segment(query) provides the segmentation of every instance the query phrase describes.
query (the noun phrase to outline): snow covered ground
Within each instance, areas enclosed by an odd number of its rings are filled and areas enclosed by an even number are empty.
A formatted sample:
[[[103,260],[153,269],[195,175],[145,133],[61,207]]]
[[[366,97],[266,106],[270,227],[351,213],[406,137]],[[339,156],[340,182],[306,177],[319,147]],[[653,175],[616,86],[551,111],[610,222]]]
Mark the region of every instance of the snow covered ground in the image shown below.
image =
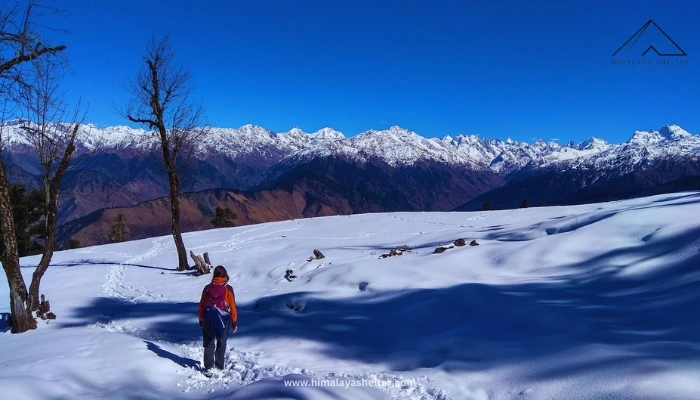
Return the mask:
[[[357,215],[297,220],[185,234],[186,246],[197,254],[208,251],[214,263],[227,266],[240,308],[239,332],[230,337],[227,370],[208,380],[197,371],[203,354],[196,312],[201,289],[210,279],[173,271],[176,257],[170,236],[57,253],[41,285],[59,319],[39,322],[39,330],[12,336],[3,325],[0,334],[0,391],[5,399],[199,399],[203,398],[258,399],[699,399],[700,389],[700,193],[681,193],[603,204],[471,213],[404,213]],[[441,254],[431,254],[437,245],[449,244],[457,238],[476,239],[481,246],[454,247]],[[380,258],[382,254],[402,244],[414,249],[400,256]],[[7,286],[0,282],[0,311],[8,312]],[[38,257],[22,259],[25,276],[29,279]],[[325,253],[326,259],[306,261],[316,248]],[[299,278],[289,282],[283,277],[290,267]],[[315,386],[285,386],[285,381]]]

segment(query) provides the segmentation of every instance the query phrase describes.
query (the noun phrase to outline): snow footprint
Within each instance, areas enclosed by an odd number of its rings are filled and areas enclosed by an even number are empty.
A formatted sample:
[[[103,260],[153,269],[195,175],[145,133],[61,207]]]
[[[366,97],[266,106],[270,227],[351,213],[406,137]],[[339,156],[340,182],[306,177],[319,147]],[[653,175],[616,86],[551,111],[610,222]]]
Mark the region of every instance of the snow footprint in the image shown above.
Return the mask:
[[[167,236],[156,239],[152,241],[152,247],[148,250],[141,254],[126,260],[123,264],[134,264],[155,257],[164,252],[170,247],[174,246],[172,238]]]
[[[205,389],[210,393],[216,390],[234,389],[267,378],[277,378],[289,375],[303,375],[320,379],[331,380],[338,379],[357,382],[364,381],[375,381],[383,384],[375,386],[387,393],[392,399],[421,400],[451,400],[450,396],[443,390],[425,386],[430,380],[426,377],[408,380],[402,376],[385,373],[370,373],[358,374],[336,373],[319,374],[304,368],[297,368],[280,364],[260,365],[259,360],[261,353],[253,352],[240,352],[228,345],[226,365],[223,371],[217,371],[212,378],[206,378],[195,368],[185,368],[179,373],[185,373],[189,376],[178,385],[185,392]],[[183,357],[195,360],[203,360],[203,348],[200,342],[194,342],[180,347]]]
[[[124,265],[117,265],[111,266],[108,272],[106,280],[103,285],[103,289],[104,293],[110,297],[127,300],[129,299],[124,293],[125,288],[124,285],[124,272],[125,268]]]

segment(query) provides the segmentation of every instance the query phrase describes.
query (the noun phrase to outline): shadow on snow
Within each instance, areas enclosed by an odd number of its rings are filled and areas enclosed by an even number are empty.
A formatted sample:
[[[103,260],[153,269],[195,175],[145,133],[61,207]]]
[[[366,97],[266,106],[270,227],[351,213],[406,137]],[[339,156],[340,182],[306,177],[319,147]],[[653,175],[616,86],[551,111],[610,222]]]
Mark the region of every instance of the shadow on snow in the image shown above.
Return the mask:
[[[151,351],[157,355],[162,358],[168,359],[181,366],[187,368],[192,368],[199,369],[200,363],[197,361],[179,356],[175,354],[163,349],[159,346],[151,341],[146,340],[143,342],[147,345],[147,349]]]
[[[0,333],[3,333],[9,331],[10,329],[9,325],[7,323],[8,318],[10,317],[10,313],[0,313]]]
[[[377,293],[359,293],[354,298],[328,299],[317,293],[300,292],[264,297],[240,307],[239,332],[230,338],[246,337],[260,340],[281,338],[302,339],[324,344],[323,351],[330,357],[374,363],[387,363],[395,370],[412,370],[420,368],[441,368],[447,370],[478,370],[532,362],[555,356],[558,362],[532,372],[532,378],[552,378],[608,367],[622,367],[631,361],[678,360],[700,360],[700,319],[696,317],[700,306],[700,262],[700,226],[678,235],[611,251],[580,264],[568,266],[574,273],[545,282],[500,285],[467,283],[444,288],[418,289]],[[197,302],[151,302],[137,303],[111,298],[97,298],[91,304],[74,310],[75,322],[63,326],[85,326],[102,321],[149,319],[148,329],[133,334],[148,340],[159,338],[174,342],[196,341],[202,337],[197,321]],[[647,261],[685,252],[685,259],[655,270],[631,273],[627,269],[635,266],[619,262],[625,259]],[[188,367],[196,362],[169,353],[151,342],[146,342],[154,353]],[[593,357],[597,346],[619,351]]]
[[[86,265],[93,265],[114,266],[119,265],[142,268],[159,270],[166,271],[178,271],[174,268],[170,268],[158,267],[149,265],[129,263],[121,263],[110,261],[105,260],[85,259],[80,260],[73,260],[65,262],[57,263],[52,263],[49,268],[54,267],[72,267]],[[36,265],[24,265],[20,268],[36,268]]]

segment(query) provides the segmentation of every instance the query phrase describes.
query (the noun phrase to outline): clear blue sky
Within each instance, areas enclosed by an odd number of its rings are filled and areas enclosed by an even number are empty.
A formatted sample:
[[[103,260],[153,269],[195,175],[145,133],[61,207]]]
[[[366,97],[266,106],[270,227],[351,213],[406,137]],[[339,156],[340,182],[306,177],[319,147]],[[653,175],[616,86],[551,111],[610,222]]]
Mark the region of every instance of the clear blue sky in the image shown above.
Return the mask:
[[[429,137],[463,133],[492,138],[581,140],[594,135],[615,142],[627,140],[635,129],[656,129],[673,122],[694,133],[700,133],[700,1],[529,1],[317,0],[126,0],[120,1],[66,0],[55,2],[73,14],[52,24],[72,30],[62,40],[67,46],[74,74],[66,83],[72,97],[80,96],[90,106],[88,119],[101,126],[127,123],[111,107],[126,101],[122,83],[134,74],[151,33],[171,32],[171,41],[180,61],[189,65],[195,76],[195,98],[204,102],[211,125],[229,127],[252,123],[277,131],[286,131],[296,125],[310,132],[329,125],[350,136],[366,130],[399,125]],[[687,53],[687,65],[613,65],[612,53],[651,18]]]

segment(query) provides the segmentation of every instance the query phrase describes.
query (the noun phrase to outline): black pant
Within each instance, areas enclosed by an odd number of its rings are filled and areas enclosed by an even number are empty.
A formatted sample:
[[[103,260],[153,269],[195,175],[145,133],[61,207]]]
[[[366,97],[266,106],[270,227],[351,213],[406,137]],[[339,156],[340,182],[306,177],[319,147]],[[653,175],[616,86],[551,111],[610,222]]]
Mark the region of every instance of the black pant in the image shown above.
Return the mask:
[[[227,338],[230,326],[230,320],[227,324],[225,332],[222,336],[216,337],[212,331],[208,327],[204,326],[203,331],[204,359],[204,369],[207,370],[211,369],[215,365],[219,370],[224,368]]]

